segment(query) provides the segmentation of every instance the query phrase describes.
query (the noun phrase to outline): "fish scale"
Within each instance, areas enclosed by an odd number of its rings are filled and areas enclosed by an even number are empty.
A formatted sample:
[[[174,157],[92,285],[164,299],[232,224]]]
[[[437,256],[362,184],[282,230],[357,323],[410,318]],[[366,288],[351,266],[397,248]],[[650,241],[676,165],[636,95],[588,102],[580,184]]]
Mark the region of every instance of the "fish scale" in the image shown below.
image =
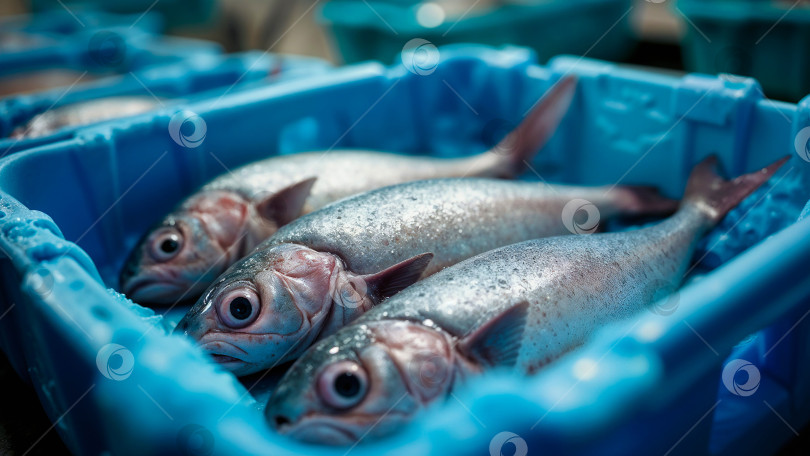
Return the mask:
[[[257,252],[285,243],[301,244],[318,251],[335,253],[342,258],[353,272],[361,274],[374,273],[419,254],[429,252],[435,255],[426,272],[427,275],[492,248],[538,237],[568,234],[562,215],[564,206],[574,199],[585,199],[600,208],[601,216],[607,218],[622,212],[622,199],[628,195],[622,187],[608,193],[605,188],[556,186],[550,187],[538,182],[514,182],[489,179],[440,179],[416,182],[380,189],[328,206],[317,213],[300,218],[283,227],[271,238],[257,248]]]
[[[546,185],[542,183],[479,178],[419,180],[383,188],[345,199],[290,222],[245,258],[234,264],[213,283],[178,325],[177,330],[185,332],[227,363],[227,367],[240,375],[267,368],[282,360],[294,360],[313,342],[332,333],[374,306],[425,276],[491,249],[531,239],[570,233],[565,208],[571,201],[589,200],[605,219],[616,215],[669,214],[677,204],[648,187],[629,187],[601,188]],[[251,319],[242,324],[232,322],[229,307],[235,289],[253,298]],[[313,317],[296,329],[290,324],[300,316],[289,304],[289,299]]]
[[[269,194],[307,178],[318,177],[301,212],[306,214],[345,197],[357,194],[367,190],[415,180],[449,177],[472,176],[496,172],[495,165],[500,158],[490,154],[448,159],[357,150],[343,150],[332,152],[306,152],[274,157],[245,166],[221,177],[202,187],[201,191],[220,190],[234,191],[251,198],[261,194]],[[344,176],[354,176],[348,181]]]
[[[130,254],[120,276],[121,288],[130,298],[142,303],[169,304],[181,298],[196,299],[212,282],[209,276],[222,274],[227,268],[294,219],[349,196],[389,185],[425,179],[470,176],[501,178],[511,178],[520,173],[551,136],[567,111],[574,94],[576,78],[568,74],[555,83],[518,126],[489,151],[458,158],[443,158],[357,150],[327,150],[276,156],[234,170],[215,179],[190,196],[145,235]]]
[[[682,282],[694,250],[703,235],[786,162],[785,158],[762,170],[727,181],[715,174],[716,158],[710,157],[695,167],[687,185],[683,203],[676,214],[655,225],[626,232],[554,237],[525,241],[486,252],[445,269],[409,287],[358,317],[354,322],[312,345],[285,373],[264,412],[276,431],[311,442],[351,445],[359,439],[382,437],[402,427],[403,416],[392,419],[376,413],[401,395],[402,407],[412,416],[433,401],[451,394],[459,379],[496,367],[508,367],[523,375],[533,373],[578,346],[603,325],[632,316],[656,301],[656,295],[672,293]],[[335,378],[357,385],[353,395],[342,394],[336,387]],[[424,381],[422,372],[441,373]]]

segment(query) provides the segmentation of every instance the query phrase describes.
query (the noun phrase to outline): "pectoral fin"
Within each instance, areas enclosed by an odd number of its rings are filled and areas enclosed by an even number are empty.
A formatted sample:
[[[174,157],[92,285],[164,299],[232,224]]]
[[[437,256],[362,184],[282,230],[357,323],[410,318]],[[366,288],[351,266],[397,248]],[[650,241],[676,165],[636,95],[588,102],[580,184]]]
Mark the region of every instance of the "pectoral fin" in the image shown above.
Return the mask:
[[[523,337],[529,305],[528,301],[524,301],[511,307],[462,339],[459,344],[459,349],[471,359],[483,365],[492,367],[499,366],[514,366],[518,357]]]
[[[396,264],[380,272],[371,275],[365,276],[365,280],[370,290],[373,290],[380,300],[388,298],[407,287],[418,281],[434,256],[432,253],[423,253]]]

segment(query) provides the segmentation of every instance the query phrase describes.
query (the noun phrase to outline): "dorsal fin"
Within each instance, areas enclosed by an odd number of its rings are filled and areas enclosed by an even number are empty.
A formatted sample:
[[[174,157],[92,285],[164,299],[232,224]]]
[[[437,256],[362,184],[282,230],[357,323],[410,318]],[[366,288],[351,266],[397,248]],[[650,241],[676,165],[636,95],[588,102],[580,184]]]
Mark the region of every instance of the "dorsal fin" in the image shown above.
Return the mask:
[[[292,184],[282,189],[267,196],[256,203],[256,209],[258,214],[264,219],[274,223],[280,227],[290,222],[300,216],[305,203],[317,178],[313,177]]]
[[[576,89],[577,79],[575,75],[567,75],[555,82],[524,118],[519,125],[497,144],[491,151],[498,157],[503,157],[500,173],[502,177],[511,177],[526,169],[526,163],[531,161],[533,156],[540,150],[553,135],[568,111]]]

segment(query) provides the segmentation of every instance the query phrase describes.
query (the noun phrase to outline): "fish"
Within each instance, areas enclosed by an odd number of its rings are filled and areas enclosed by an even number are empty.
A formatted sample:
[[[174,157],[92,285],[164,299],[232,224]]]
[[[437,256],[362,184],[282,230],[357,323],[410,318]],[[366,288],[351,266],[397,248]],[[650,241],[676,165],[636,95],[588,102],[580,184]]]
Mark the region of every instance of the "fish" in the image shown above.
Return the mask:
[[[307,442],[345,446],[389,435],[413,419],[415,414],[449,396],[463,381],[497,368],[528,376],[585,342],[594,331],[609,322],[631,317],[680,286],[698,242],[726,213],[770,177],[785,162],[785,158],[760,171],[726,181],[715,172],[716,158],[708,158],[693,169],[681,207],[669,218],[651,226],[623,232],[544,238],[502,247],[461,262],[407,288],[327,338],[320,340],[289,368],[268,401],[264,412],[270,426],[280,433]]]
[[[11,133],[10,137],[19,139],[44,137],[67,127],[86,125],[93,123],[140,114],[158,108],[160,103],[157,99],[144,97],[130,96],[122,96],[118,97],[110,97],[74,103],[49,110],[37,115],[27,123],[18,127]]]
[[[317,339],[325,337],[419,279],[487,250],[534,238],[577,232],[568,222],[571,204],[598,211],[601,222],[614,217],[673,213],[679,202],[661,196],[653,187],[579,187],[486,178],[447,178],[398,184],[344,199],[285,225],[249,255],[233,265],[208,288],[175,328],[177,332],[192,338],[222,366],[237,375],[247,375],[296,358]],[[595,230],[597,217],[577,221],[583,230]]]
[[[16,52],[30,49],[31,48],[49,43],[50,40],[41,36],[15,31],[6,31],[0,30],[0,48],[2,48],[4,52]]]
[[[566,76],[554,84],[517,127],[492,149],[479,155],[450,159],[359,150],[319,151],[276,156],[249,164],[216,178],[189,197],[153,227],[134,247],[120,274],[120,290],[135,302],[157,305],[172,305],[183,299],[195,299],[232,264],[247,254],[281,227],[302,215],[310,213],[342,198],[393,184],[432,178],[469,176],[511,178],[523,170],[530,159],[552,135],[568,110],[575,92],[576,76]]]
[[[51,68],[10,74],[0,77],[0,97],[7,97],[15,95],[31,94],[40,91],[60,87],[66,87],[71,86],[80,82],[87,82],[99,79],[99,77],[77,70],[62,68]]]

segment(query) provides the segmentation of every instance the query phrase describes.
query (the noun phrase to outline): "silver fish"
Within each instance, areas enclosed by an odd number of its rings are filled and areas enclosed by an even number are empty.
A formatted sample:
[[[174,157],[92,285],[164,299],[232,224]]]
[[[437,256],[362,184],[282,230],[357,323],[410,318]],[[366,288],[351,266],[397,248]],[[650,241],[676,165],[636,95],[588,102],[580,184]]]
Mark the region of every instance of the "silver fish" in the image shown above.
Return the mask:
[[[565,212],[571,201],[587,200],[600,212],[602,220],[619,215],[672,213],[678,203],[662,197],[650,187],[585,188],[481,178],[457,178],[420,181],[387,187],[342,200],[285,225],[250,255],[231,266],[201,297],[179,324],[177,329],[193,337],[224,366],[238,375],[245,375],[295,358],[316,340],[334,332],[361,314],[424,276],[491,249],[535,238],[569,233]]]
[[[159,103],[155,98],[133,97],[111,97],[75,103],[50,110],[36,116],[26,124],[17,128],[12,132],[11,137],[16,138],[36,138],[49,135],[66,127],[84,125],[143,113],[159,107]]]
[[[697,166],[689,180],[683,204],[675,215],[653,226],[628,232],[546,238],[525,242],[493,250],[446,269],[406,289],[331,336],[315,344],[285,373],[264,412],[271,425],[278,431],[304,441],[344,445],[389,434],[410,420],[417,411],[448,396],[455,386],[468,377],[498,366],[528,375],[584,342],[593,331],[608,322],[631,316],[654,301],[654,296],[674,291],[681,282],[696,244],[726,213],[771,176],[785,161],[727,182],[713,172],[715,160],[710,159]]]
[[[179,205],[138,243],[122,271],[120,279],[122,291],[134,301],[168,305],[184,298],[195,299],[229,266],[245,255],[284,225],[298,217],[345,197],[393,184],[431,178],[468,176],[511,177],[518,173],[553,133],[566,112],[574,94],[576,82],[575,77],[566,77],[554,85],[517,128],[489,152],[467,158],[447,159],[402,155],[368,151],[350,151],[314,152],[274,157],[248,165],[215,179]]]

